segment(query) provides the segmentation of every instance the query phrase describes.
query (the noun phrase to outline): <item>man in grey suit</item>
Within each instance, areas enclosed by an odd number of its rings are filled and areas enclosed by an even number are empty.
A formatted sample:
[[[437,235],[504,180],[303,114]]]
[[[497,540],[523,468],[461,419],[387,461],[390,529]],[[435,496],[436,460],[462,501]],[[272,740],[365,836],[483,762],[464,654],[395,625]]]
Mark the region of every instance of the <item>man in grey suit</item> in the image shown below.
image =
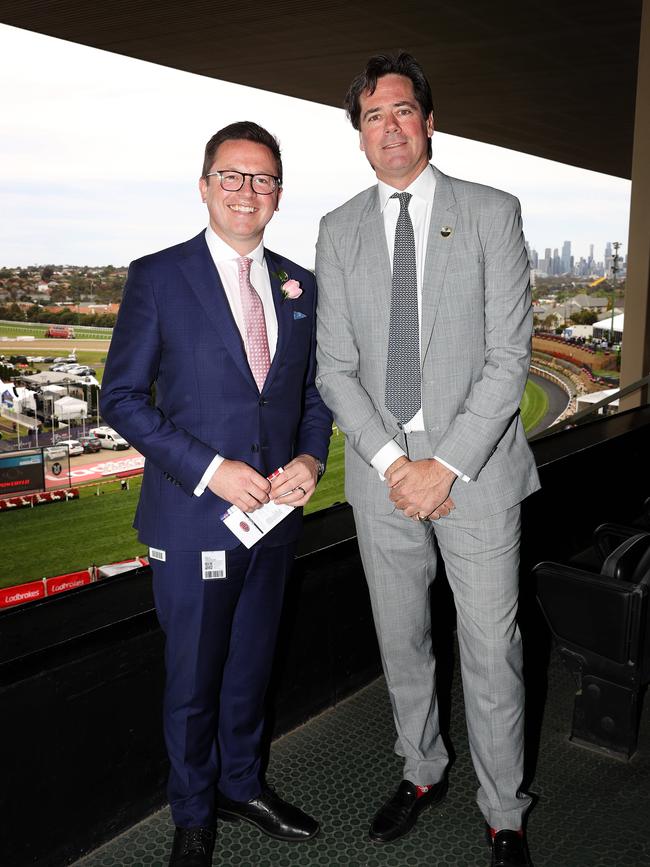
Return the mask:
[[[317,386],[346,437],[346,495],[353,510],[397,732],[396,753],[404,758],[403,782],[373,818],[370,839],[384,844],[409,832],[424,807],[440,802],[446,793],[448,756],[439,729],[428,598],[440,554],[455,600],[470,749],[479,782],[477,801],[485,819],[493,866],[512,867],[531,864],[522,823],[531,799],[519,791],[522,780],[524,700],[520,633],[516,624],[521,501],[540,485],[518,411],[528,372],[532,321],[529,275],[518,200],[502,191],[452,178],[430,165],[433,112],[431,89],[415,58],[403,54],[373,57],[349,88],[345,106],[379,182],[322,219],[317,248],[316,270],[319,287]]]

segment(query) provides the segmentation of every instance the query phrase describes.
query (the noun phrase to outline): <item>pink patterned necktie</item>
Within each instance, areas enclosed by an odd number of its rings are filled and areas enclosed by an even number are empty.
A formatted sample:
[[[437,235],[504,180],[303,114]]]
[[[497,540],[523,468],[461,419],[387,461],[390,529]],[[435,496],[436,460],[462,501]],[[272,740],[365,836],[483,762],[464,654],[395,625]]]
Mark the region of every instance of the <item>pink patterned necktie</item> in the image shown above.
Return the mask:
[[[264,311],[262,301],[250,281],[250,269],[253,259],[246,257],[238,258],[240,292],[244,319],[246,352],[250,368],[258,387],[261,393],[270,365],[270,356]]]

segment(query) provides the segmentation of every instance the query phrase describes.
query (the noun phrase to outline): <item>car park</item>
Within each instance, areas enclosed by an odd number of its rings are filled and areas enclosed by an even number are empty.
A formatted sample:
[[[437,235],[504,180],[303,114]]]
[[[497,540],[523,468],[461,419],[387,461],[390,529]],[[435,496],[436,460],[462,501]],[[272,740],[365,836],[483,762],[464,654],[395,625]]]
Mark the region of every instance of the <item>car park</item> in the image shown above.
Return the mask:
[[[68,448],[64,447],[57,443],[57,444],[45,448],[45,453],[47,458],[51,460],[60,460],[64,459],[69,456]]]
[[[70,457],[83,454],[84,448],[82,444],[77,440],[71,439],[66,440],[61,440],[57,441],[56,446],[59,447],[67,447]]]
[[[107,426],[100,426],[89,431],[89,435],[96,437],[100,442],[102,448],[107,449],[120,450],[129,448],[129,443],[125,440],[114,430]]]
[[[79,436],[79,441],[82,446],[85,453],[95,453],[101,451],[101,443],[96,437],[92,436]]]

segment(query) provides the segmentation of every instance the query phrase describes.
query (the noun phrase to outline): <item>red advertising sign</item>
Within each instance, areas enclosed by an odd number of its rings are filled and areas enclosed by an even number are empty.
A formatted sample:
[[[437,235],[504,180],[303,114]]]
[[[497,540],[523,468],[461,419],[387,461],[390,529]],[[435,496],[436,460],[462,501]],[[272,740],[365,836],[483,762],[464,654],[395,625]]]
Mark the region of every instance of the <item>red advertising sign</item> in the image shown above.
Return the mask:
[[[83,570],[78,572],[52,577],[45,580],[46,592],[48,596],[63,592],[91,583],[91,578],[89,570]]]
[[[44,597],[45,595],[45,588],[43,580],[21,584],[17,586],[0,589],[0,608],[6,608]]]

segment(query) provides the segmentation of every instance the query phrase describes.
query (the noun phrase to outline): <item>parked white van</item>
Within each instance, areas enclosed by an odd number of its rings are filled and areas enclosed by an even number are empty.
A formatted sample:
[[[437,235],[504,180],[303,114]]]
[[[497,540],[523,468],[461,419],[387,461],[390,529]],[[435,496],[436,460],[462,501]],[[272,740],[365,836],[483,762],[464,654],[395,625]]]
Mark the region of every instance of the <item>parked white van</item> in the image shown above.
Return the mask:
[[[129,449],[129,443],[125,440],[114,430],[107,426],[100,426],[89,430],[89,435],[94,437],[99,440],[102,448],[116,450],[125,449]]]

